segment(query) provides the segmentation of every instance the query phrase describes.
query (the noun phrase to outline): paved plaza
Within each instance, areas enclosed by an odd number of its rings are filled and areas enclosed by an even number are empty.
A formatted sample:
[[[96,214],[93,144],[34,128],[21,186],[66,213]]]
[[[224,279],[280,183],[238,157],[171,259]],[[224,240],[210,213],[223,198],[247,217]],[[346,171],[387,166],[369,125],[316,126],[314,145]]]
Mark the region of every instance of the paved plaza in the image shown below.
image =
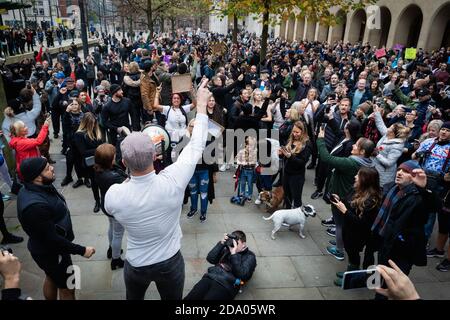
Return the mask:
[[[330,215],[330,208],[321,200],[310,200],[310,196],[314,190],[312,170],[308,170],[303,196],[303,201],[314,205],[318,212],[317,217],[308,219],[306,227],[306,239],[301,239],[296,231],[297,227],[290,231],[285,228],[278,233],[275,241],[269,237],[273,226],[272,221],[265,221],[261,218],[265,213],[251,202],[242,207],[231,204],[229,200],[233,193],[232,171],[219,174],[219,180],[216,186],[216,199],[209,208],[207,221],[201,224],[197,216],[189,220],[185,217],[189,208],[188,204],[182,207],[181,224],[183,233],[182,250],[186,265],[185,295],[203,275],[209,266],[205,258],[210,249],[222,238],[224,233],[240,229],[246,232],[248,247],[257,255],[257,267],[252,279],[243,289],[236,299],[292,299],[296,300],[365,299],[373,298],[374,292],[364,289],[345,291],[333,285],[335,273],[346,269],[347,261],[340,262],[326,253],[326,247],[331,239],[325,232],[325,228],[319,222]],[[69,185],[61,189],[60,185],[65,173],[65,157],[60,154],[60,139],[52,141],[52,158],[57,161],[55,165],[57,179],[55,184],[66,198],[71,212],[76,244],[95,246],[96,254],[89,260],[79,256],[73,256],[73,262],[81,268],[81,289],[77,291],[77,298],[93,300],[125,299],[125,287],[123,277],[123,269],[111,271],[110,262],[106,256],[108,245],[107,235],[108,223],[105,215],[93,213],[94,202],[91,190],[83,186],[75,190]],[[414,267],[411,276],[422,299],[450,299],[450,272],[444,273],[438,271],[434,268],[440,259],[428,259],[428,267]],[[22,262],[22,270],[21,285],[25,293],[36,299],[43,299],[42,288],[44,274],[33,261],[24,243],[10,246]],[[17,218],[15,199],[5,203],[5,217],[9,229],[16,234],[27,237],[21,228]],[[146,299],[160,299],[154,282],[147,292]],[[123,247],[126,251],[126,240],[124,236]]]

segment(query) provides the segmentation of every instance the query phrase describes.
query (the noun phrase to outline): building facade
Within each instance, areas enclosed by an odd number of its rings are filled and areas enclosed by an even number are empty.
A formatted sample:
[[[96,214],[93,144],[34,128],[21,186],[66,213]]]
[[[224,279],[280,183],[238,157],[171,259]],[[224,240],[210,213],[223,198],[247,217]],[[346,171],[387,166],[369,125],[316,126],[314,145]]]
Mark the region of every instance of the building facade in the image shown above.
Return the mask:
[[[327,41],[331,43],[341,40],[353,43],[361,41],[377,47],[391,47],[398,44],[408,47],[422,48],[426,50],[432,50],[450,46],[450,0],[434,0],[430,1],[424,0],[379,0],[376,5],[350,12],[346,14],[337,8],[330,10],[333,14],[341,16],[343,23],[330,27],[305,19],[296,19],[293,15],[283,19],[279,27],[274,29],[274,36],[290,41],[299,41],[303,40],[314,41]],[[260,35],[263,27],[251,18],[244,27],[248,30]],[[215,19],[215,24],[219,23]]]

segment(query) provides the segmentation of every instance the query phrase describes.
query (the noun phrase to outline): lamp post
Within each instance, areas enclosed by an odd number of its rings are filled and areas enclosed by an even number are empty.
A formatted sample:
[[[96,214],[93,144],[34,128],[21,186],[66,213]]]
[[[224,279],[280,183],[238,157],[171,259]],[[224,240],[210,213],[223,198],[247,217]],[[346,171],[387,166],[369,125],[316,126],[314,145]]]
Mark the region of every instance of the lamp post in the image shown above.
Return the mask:
[[[85,7],[84,0],[79,0],[80,15],[81,29],[81,35],[83,50],[84,57],[85,59],[88,55],[88,44],[87,29],[86,24]]]

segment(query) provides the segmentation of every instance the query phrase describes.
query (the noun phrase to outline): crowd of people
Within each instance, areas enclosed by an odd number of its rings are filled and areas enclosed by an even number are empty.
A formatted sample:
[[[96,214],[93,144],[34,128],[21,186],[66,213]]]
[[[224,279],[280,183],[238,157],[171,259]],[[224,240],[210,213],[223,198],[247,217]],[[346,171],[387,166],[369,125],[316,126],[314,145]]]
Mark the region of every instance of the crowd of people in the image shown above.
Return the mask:
[[[321,222],[332,239],[326,251],[340,261],[348,257],[346,272],[372,266],[378,252],[378,263],[387,266],[393,260],[396,269],[408,275],[413,266],[427,265],[427,256],[443,258],[436,268],[444,273],[450,269],[450,252],[444,253],[450,231],[450,84],[449,66],[450,48],[427,52],[419,49],[415,60],[405,60],[403,50],[386,48],[386,56],[377,58],[371,45],[345,43],[287,42],[278,38],[269,40],[267,55],[260,60],[260,39],[253,34],[241,33],[237,44],[232,44],[231,37],[212,34],[166,38],[160,36],[132,39],[108,37],[85,59],[80,58],[76,48],[68,53],[60,51],[55,60],[41,50],[27,66],[15,66],[2,72],[8,92],[8,103],[2,128],[16,159],[15,176],[5,178],[11,183],[23,184],[18,200],[19,219],[30,240],[29,249],[34,260],[46,273],[45,298],[54,299],[58,288],[65,298],[75,297],[64,282],[67,276],[62,270],[71,264],[71,253],[91,257],[96,249],[73,244],[69,210],[54,186],[53,160],[49,153],[49,124],[53,130],[53,140],[62,138],[62,153],[66,158],[66,174],[60,186],[92,188],[94,213],[101,210],[108,216],[111,269],[124,268],[127,299],[143,299],[150,283],[154,280],[163,299],[182,299],[184,279],[184,261],[180,251],[181,232],[179,221],[182,204],[191,201],[187,218],[193,218],[197,213],[200,199],[200,223],[207,223],[208,202],[213,202],[218,172],[235,169],[236,189],[239,204],[252,201],[261,206],[260,193],[282,188],[284,209],[303,208],[304,198],[321,199],[330,205],[331,217]],[[245,232],[235,231],[236,246],[225,246],[228,235],[208,254],[208,261],[215,265],[186,298],[212,297],[231,298],[235,297],[236,280],[249,281],[256,266],[256,260],[245,244]],[[262,163],[259,151],[267,141],[258,140],[263,131],[276,132],[280,147],[269,143],[276,155],[270,159],[280,165],[277,173],[268,175],[262,172],[272,163]],[[228,130],[254,130],[255,136],[248,134],[241,145],[206,134],[209,122]],[[170,148],[158,152],[148,136],[140,132],[148,125],[163,127],[170,138]],[[205,146],[217,141],[219,150],[228,150],[231,157],[217,157],[213,163],[201,157]],[[179,92],[172,89],[172,81],[180,75],[188,76],[190,90]],[[303,193],[306,170],[313,170],[315,190],[310,196]],[[19,242],[24,239],[9,234],[1,217],[3,243]],[[233,290],[215,295],[208,292],[213,280]],[[438,232],[435,248],[429,247],[435,222],[437,216]],[[125,229],[127,233],[127,257],[123,261],[121,243]],[[171,157],[186,138],[190,139],[177,158]],[[337,272],[335,284],[341,286],[343,272]],[[223,44],[224,52],[217,52],[216,44]],[[58,254],[63,254],[62,263],[54,259]]]

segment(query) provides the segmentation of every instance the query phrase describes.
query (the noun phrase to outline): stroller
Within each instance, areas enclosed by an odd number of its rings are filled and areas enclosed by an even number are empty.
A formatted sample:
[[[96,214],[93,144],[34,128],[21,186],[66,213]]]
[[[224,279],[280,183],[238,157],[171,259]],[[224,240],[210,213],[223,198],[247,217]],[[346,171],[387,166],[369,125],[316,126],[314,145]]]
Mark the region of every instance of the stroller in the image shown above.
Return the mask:
[[[236,171],[235,174],[236,178],[235,179],[235,184],[234,188],[236,192],[236,195],[231,197],[230,202],[244,207],[246,199],[244,196],[240,196],[240,183],[241,166],[239,166]]]

